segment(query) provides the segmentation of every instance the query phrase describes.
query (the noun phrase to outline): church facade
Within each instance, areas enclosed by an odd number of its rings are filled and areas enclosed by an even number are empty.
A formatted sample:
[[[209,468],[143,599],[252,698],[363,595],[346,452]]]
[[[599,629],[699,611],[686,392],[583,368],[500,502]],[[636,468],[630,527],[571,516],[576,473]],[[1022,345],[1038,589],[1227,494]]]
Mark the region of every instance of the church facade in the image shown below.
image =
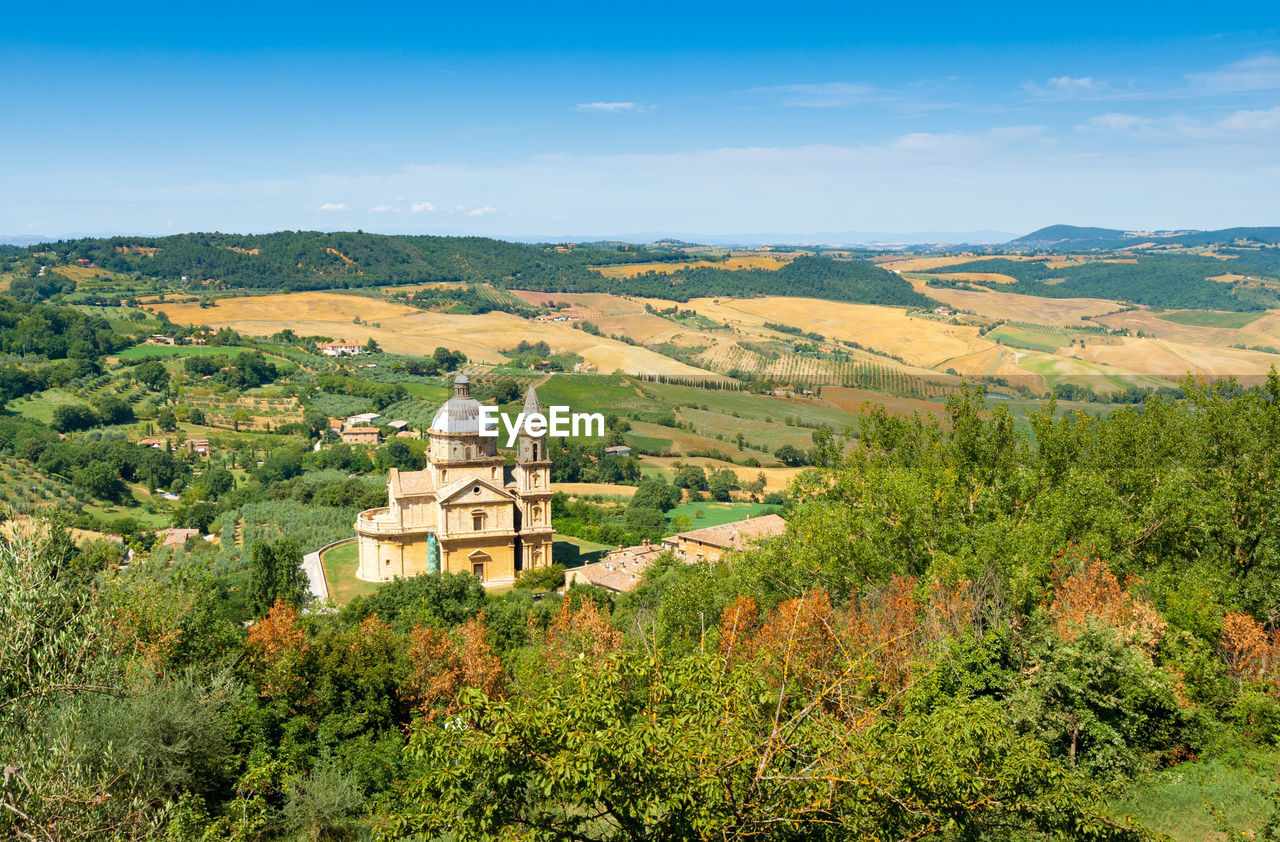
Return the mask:
[[[454,395],[437,411],[429,431],[428,466],[422,471],[401,471],[393,468],[387,473],[388,506],[362,511],[354,522],[359,546],[358,579],[376,582],[437,572],[466,572],[479,576],[487,588],[511,585],[520,571],[552,564],[550,461],[544,436],[519,435],[516,464],[508,467],[497,451],[497,437],[480,435],[480,403],[471,397],[469,380],[461,374],[454,380]],[[526,414],[542,411],[533,386],[527,390],[523,410]]]

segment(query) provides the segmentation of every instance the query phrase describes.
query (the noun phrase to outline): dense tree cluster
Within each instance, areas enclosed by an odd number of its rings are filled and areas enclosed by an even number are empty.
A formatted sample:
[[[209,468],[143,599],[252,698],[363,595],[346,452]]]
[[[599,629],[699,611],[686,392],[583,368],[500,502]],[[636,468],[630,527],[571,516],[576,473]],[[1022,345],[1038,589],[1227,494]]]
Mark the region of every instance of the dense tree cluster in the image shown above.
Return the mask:
[[[394,236],[344,232],[280,232],[264,235],[184,234],[161,238],[117,238],[74,240],[32,247],[63,261],[87,260],[107,271],[130,273],[172,284],[185,277],[193,291],[205,291],[204,280],[222,287],[289,291],[442,282],[491,285],[547,292],[608,292],[683,301],[696,297],[723,295],[786,295],[897,306],[933,306],[936,302],[915,291],[907,281],[862,259],[835,259],[823,256],[802,256],[775,270],[732,270],[705,265],[672,273],[647,272],[633,277],[606,277],[590,267],[608,264],[687,260],[682,252],[527,245],[474,237]],[[471,313],[495,303],[477,292],[449,290],[449,299]],[[444,293],[426,293],[422,302],[432,307]],[[522,310],[512,301],[503,309]]]
[[[105,319],[75,308],[18,302],[8,296],[0,296],[0,352],[18,355],[37,355],[52,360],[70,359],[79,360],[92,360],[121,349],[133,343],[112,330]]]
[[[1274,295],[1269,301],[1259,300],[1256,295],[1238,296],[1232,285],[1208,279],[1233,272],[1231,265],[1219,259],[1190,255],[1142,255],[1119,261],[1092,261],[1066,266],[1049,266],[1047,260],[1019,260],[995,258],[945,266],[930,271],[944,277],[949,274],[974,272],[1006,274],[1017,279],[1016,284],[990,284],[993,290],[1050,298],[1091,297],[1127,301],[1170,309],[1207,309],[1233,311],[1259,310],[1277,304]]]

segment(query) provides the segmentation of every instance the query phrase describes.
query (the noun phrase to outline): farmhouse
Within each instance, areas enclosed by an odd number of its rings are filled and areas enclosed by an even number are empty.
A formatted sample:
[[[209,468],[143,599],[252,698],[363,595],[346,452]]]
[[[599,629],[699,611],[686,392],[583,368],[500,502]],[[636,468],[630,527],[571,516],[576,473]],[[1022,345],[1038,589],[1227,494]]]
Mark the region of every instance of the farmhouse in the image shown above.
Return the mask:
[[[156,533],[157,537],[162,539],[162,546],[169,548],[174,548],[183,547],[188,539],[201,533],[198,529],[190,528],[169,528],[161,530]]]
[[[510,586],[520,571],[550,565],[552,543],[550,465],[544,435],[519,434],[515,465],[507,466],[497,450],[497,438],[481,435],[480,403],[470,395],[469,379],[461,374],[454,380],[454,395],[437,412],[428,431],[428,467],[420,471],[388,470],[388,506],[362,511],[354,524],[359,543],[358,579],[377,581],[437,572],[469,572],[480,577],[486,587]],[[542,412],[533,386],[529,387],[522,410],[527,414]]]
[[[341,438],[344,443],[351,444],[366,444],[377,445],[380,439],[380,431],[377,427],[361,426],[345,428],[341,433]]]
[[[741,521],[681,533],[663,539],[663,544],[684,561],[719,561],[726,551],[745,548],[757,540],[784,534],[787,522],[775,513]]]
[[[346,419],[345,427],[368,425],[373,423],[382,417],[377,412],[369,412],[351,416]]]
[[[325,344],[321,349],[324,354],[329,356],[356,355],[365,353],[364,346],[358,343],[340,342]]]
[[[622,457],[629,456],[632,452],[630,447],[626,445],[615,445],[604,448],[605,455],[608,455]]]
[[[640,584],[644,570],[667,548],[645,541],[640,545],[620,549],[607,553],[602,561],[572,569],[567,572],[566,585],[577,583],[601,587],[616,593],[632,591]]]
[[[184,445],[186,453],[206,457],[210,455],[210,444],[208,439],[188,439]]]

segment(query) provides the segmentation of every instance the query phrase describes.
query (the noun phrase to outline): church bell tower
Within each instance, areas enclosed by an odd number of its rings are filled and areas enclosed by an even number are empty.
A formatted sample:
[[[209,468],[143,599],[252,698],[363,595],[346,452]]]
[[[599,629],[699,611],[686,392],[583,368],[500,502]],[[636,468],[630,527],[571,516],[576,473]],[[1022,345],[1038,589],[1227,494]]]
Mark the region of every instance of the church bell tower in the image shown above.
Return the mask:
[[[550,460],[545,435],[533,436],[523,431],[519,434],[515,472],[520,516],[519,532],[521,545],[517,557],[522,570],[551,564],[551,549],[552,545]],[[526,417],[542,411],[534,388],[531,384],[527,391],[522,409]]]

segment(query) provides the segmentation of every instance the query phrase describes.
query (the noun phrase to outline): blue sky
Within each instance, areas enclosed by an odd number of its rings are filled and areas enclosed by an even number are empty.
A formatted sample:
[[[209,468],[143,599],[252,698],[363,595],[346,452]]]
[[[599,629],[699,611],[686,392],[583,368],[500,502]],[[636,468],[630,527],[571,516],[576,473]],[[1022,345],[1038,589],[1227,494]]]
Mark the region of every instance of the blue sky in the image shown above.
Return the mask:
[[[1128,229],[1280,224],[1280,12],[1274,4],[985,4],[641,4],[151,4],[89,5],[49,3],[7,8],[0,24],[0,235],[333,229],[509,236],[960,231],[1025,232],[1057,221]]]

